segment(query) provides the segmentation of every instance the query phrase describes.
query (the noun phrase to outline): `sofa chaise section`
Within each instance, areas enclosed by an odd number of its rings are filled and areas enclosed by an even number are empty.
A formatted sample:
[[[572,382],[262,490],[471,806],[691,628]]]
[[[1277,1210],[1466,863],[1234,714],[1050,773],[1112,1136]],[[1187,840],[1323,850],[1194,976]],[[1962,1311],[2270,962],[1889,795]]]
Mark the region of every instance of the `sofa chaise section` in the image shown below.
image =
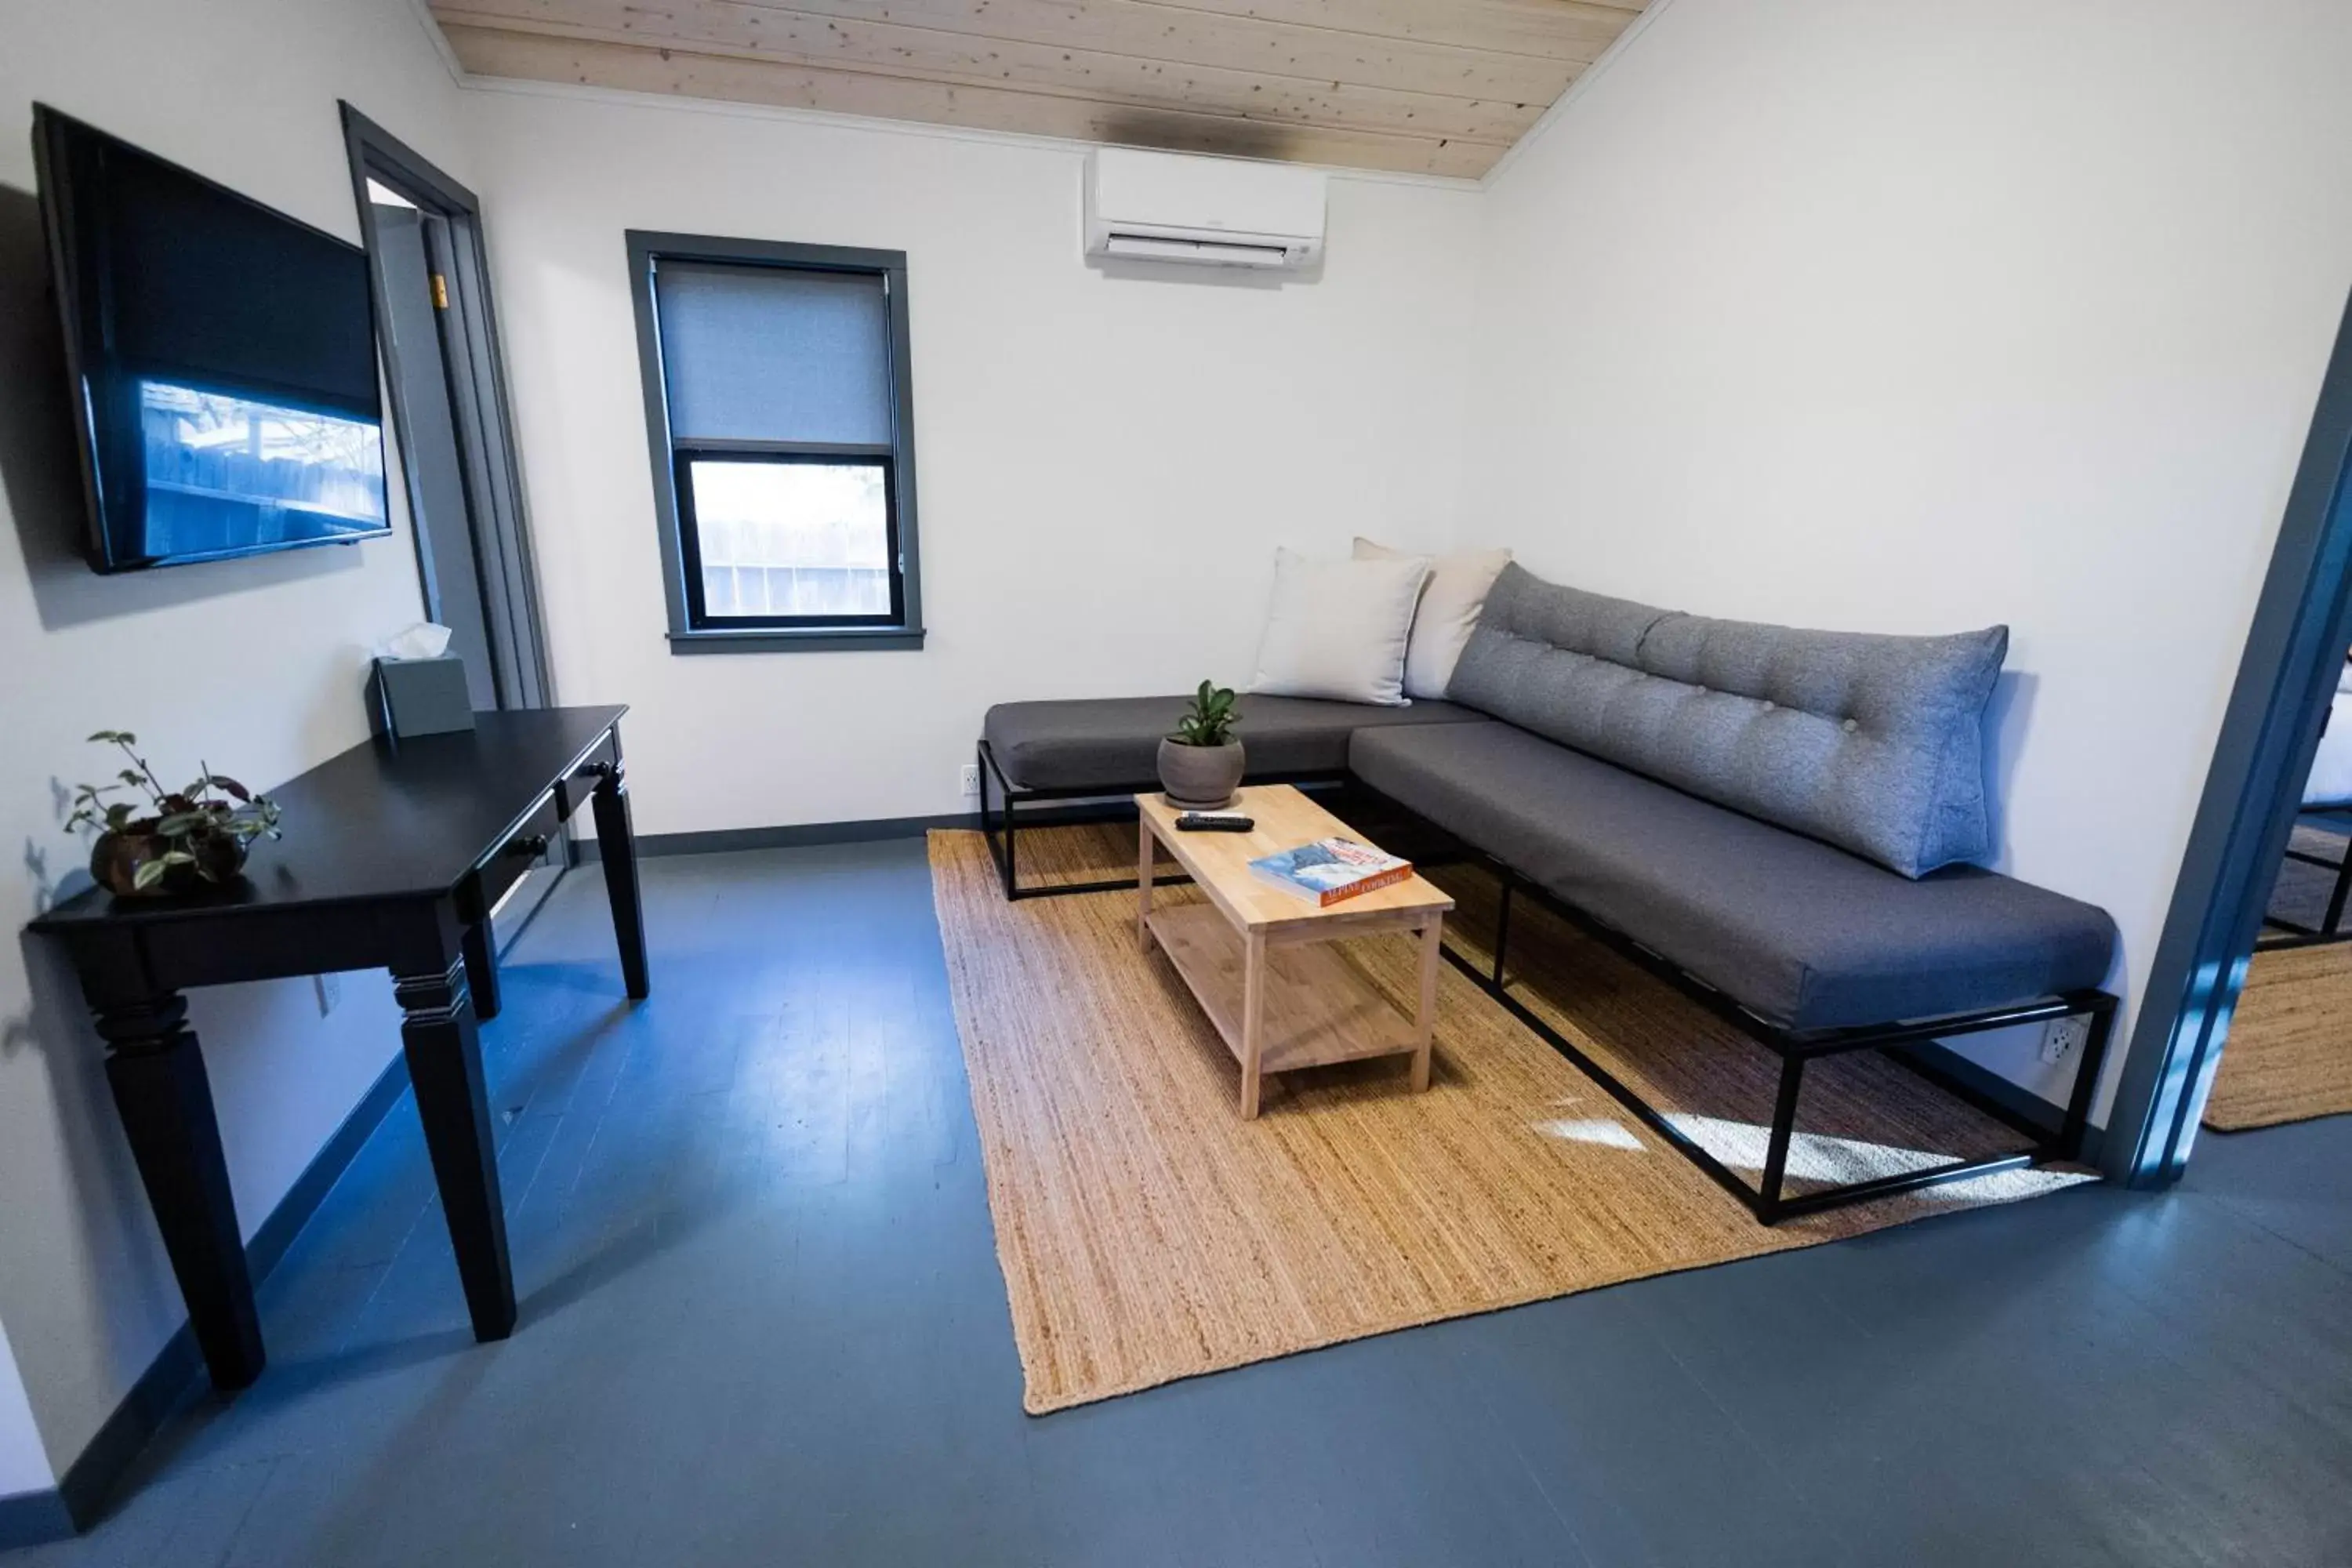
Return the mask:
[[[1757,820],[1496,721],[1449,728],[1441,737],[1405,731],[1363,731],[1351,744],[1350,769],[1360,781],[1605,926],[1625,934],[1777,1028],[1812,1032],[1965,1013],[2095,988],[2105,980],[2116,940],[2111,919],[2097,908],[1976,867],[1957,866],[1912,880],[1838,848]]]
[[[1045,890],[1021,888],[1017,879],[1018,810],[1025,803],[1139,792],[1156,787],[1158,747],[1192,700],[1188,694],[1161,697],[1018,701],[995,705],[986,711],[978,752],[982,823],[1011,899]],[[1448,702],[1425,700],[1397,707],[1253,694],[1244,699],[1238,734],[1244,744],[1249,783],[1340,778],[1347,767],[1349,740],[1361,730],[1452,725],[1485,717]],[[1104,883],[1050,889],[1055,893],[1104,889]],[[1001,837],[991,807],[992,798],[1003,807]]]
[[[2117,938],[2105,911],[1973,865],[1991,848],[1982,724],[2009,644],[2006,626],[1931,637],[1812,630],[1693,616],[1546,583],[1513,564],[1496,581],[1449,685],[1449,699],[1489,716],[1491,724],[1450,727],[1435,748],[1365,732],[1350,744],[1352,775],[1488,859],[1504,879],[1492,968],[1473,977],[1767,1222],[2039,1160],[2078,1158],[2116,1000],[2102,989]],[[1780,1056],[1780,1085],[1759,1180],[1748,1182],[1512,994],[1507,957],[1511,899],[1523,889],[1551,905]],[[1826,1055],[1881,1049],[2031,1137],[2033,1152],[1946,1163],[1790,1196],[1783,1192],[1806,1066]],[[2073,1090],[2055,1128],[1966,1083],[1917,1049],[1959,1037],[2073,1017],[2084,1026]]]

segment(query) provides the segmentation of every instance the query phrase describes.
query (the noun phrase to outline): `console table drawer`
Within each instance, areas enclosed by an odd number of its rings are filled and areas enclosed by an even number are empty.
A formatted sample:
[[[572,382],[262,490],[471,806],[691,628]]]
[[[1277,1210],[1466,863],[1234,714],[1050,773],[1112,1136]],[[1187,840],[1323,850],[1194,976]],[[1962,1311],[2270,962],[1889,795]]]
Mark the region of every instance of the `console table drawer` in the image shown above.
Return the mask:
[[[469,921],[484,918],[499,901],[540,859],[543,852],[558,845],[562,818],[553,791],[541,799],[522,826],[501,845],[478,862],[459,898],[460,917]]]

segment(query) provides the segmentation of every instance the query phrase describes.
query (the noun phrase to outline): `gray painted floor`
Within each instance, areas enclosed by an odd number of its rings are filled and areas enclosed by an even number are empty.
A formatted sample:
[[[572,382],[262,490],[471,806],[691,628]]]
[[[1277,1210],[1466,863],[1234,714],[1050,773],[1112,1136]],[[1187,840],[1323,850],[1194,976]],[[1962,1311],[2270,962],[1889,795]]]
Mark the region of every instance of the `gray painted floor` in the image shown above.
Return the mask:
[[[624,1006],[596,872],[571,877],[512,955],[507,1014],[486,1030],[523,1319],[509,1342],[471,1343],[412,1107],[398,1106],[262,1294],[272,1369],[233,1405],[200,1407],[174,1427],[93,1536],[5,1560],[34,1564],[1199,1564],[2348,1563],[2352,1551],[2352,1119],[2206,1141],[2184,1188],[2156,1197],[2097,1188],[1339,1347],[1034,1420],[1021,1414],[1019,1378],[919,842],[648,861],[655,999]]]

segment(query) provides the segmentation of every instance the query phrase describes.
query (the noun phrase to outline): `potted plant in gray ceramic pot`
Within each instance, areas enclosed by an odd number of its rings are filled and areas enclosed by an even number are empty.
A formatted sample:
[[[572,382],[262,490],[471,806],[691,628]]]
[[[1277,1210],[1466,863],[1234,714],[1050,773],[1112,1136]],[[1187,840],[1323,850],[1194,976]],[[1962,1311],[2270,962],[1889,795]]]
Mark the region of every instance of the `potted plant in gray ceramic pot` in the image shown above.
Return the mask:
[[[166,788],[136,748],[136,737],[127,731],[100,731],[89,740],[118,747],[131,764],[105,785],[79,785],[67,828],[97,827],[89,866],[93,879],[118,895],[128,897],[176,895],[234,880],[241,872],[253,838],[278,837],[279,808],[270,800],[205,767],[198,779],[179,791]],[[145,800],[108,801],[105,796],[128,790],[145,796]]]
[[[1244,773],[1244,745],[1231,732],[1241,718],[1235,708],[1235,692],[1203,679],[1173,734],[1162,739],[1158,751],[1158,773],[1170,803],[1184,809],[1215,810],[1229,805]]]

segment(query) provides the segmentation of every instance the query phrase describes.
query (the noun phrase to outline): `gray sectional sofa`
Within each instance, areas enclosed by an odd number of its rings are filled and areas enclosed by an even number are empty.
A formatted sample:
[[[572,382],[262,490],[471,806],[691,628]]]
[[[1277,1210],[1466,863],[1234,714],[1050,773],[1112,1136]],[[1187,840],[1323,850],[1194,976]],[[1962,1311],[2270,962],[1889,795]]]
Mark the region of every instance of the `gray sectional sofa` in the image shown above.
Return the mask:
[[[1502,878],[1505,903],[1491,970],[1448,956],[1768,1222],[2016,1163],[2078,1158],[2116,999],[2103,991],[2117,937],[2105,910],[1973,865],[1990,850],[1982,717],[2007,648],[2005,628],[1934,638],[1805,631],[1684,615],[1545,583],[1514,565],[1496,582],[1443,701],[1391,710],[1285,698],[1245,698],[1243,730],[1253,782],[1342,780],[1404,810]],[[1512,896],[1530,896],[1568,916],[1780,1055],[1783,1074],[1760,1182],[1750,1186],[1514,997],[1502,951]],[[2033,1138],[2030,1151],[1791,1195],[1782,1190],[1805,1064],[1824,1055],[1882,1048]],[[1015,812],[1034,802],[1150,789],[1157,741],[1183,698],[1009,703],[989,710],[980,746],[983,819],[1010,896],[1132,886],[1129,880],[1037,890],[1019,887]],[[1909,1047],[1951,1037],[2071,1016],[2088,1024],[2074,1095],[2053,1126],[1935,1068]]]

